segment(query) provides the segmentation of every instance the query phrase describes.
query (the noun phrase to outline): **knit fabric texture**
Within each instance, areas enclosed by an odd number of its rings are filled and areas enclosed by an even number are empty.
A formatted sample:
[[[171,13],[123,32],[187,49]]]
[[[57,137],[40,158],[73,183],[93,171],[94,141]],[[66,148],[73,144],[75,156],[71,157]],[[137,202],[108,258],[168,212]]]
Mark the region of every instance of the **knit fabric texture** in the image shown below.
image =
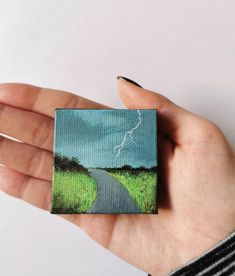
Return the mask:
[[[196,275],[207,276],[228,276],[235,275],[235,232],[233,232],[227,238],[223,240],[214,247],[206,252],[205,254],[183,266],[175,271],[171,272],[169,276],[192,276]]]

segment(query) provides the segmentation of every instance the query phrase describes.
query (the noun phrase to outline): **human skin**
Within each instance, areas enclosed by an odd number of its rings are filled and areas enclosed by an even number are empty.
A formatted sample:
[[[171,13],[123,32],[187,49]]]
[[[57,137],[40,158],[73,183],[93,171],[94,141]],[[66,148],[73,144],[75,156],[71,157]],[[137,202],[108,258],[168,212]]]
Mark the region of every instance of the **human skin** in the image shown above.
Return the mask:
[[[161,95],[137,86],[121,78],[118,81],[118,88],[121,99],[128,108],[138,109],[157,108],[158,110],[159,187],[158,197],[159,205],[159,215],[61,215],[64,219],[68,220],[84,230],[90,237],[112,252],[133,265],[153,275],[165,275],[203,253],[231,233],[235,228],[235,159],[234,152],[220,129],[213,123],[176,105],[168,99]],[[50,210],[51,190],[52,156],[54,113],[55,107],[76,108],[109,108],[70,93],[23,84],[0,84],[0,132],[24,142],[22,143],[0,136],[0,163],[4,165],[0,169],[0,188],[9,195],[16,197],[44,210]]]

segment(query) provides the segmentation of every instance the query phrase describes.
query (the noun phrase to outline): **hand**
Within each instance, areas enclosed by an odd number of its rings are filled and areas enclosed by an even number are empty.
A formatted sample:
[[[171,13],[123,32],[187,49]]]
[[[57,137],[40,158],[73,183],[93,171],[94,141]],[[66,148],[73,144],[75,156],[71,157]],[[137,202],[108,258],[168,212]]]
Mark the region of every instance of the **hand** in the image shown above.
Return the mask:
[[[220,129],[215,125],[205,119],[183,109],[161,95],[136,86],[120,78],[118,84],[121,98],[128,108],[156,108],[160,111],[158,116],[159,144],[159,215],[61,215],[66,219],[79,226],[97,242],[128,262],[153,275],[164,275],[179,266],[198,256],[225,237],[235,229],[235,158],[232,150]],[[18,84],[1,84],[0,89],[0,131],[25,143],[16,142],[0,136],[0,162],[6,166],[0,168],[0,188],[7,193],[24,200],[47,211],[50,205],[53,133],[53,113],[55,107],[105,108],[105,106],[65,92],[39,88],[34,86]]]

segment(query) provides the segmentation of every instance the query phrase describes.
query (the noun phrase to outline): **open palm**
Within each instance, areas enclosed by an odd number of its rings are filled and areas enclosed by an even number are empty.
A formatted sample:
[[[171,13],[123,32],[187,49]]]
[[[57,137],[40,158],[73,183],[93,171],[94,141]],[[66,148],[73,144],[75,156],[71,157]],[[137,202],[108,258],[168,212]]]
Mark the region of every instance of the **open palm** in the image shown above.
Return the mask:
[[[122,79],[118,80],[120,96],[127,107],[136,109],[157,108],[159,112],[159,172],[159,215],[61,215],[66,219],[81,227],[84,231],[100,244],[130,263],[153,275],[164,275],[179,266],[199,255],[225,237],[235,229],[235,161],[234,154],[226,139],[220,129],[212,123],[201,117],[182,109],[161,95],[136,86]],[[71,108],[105,108],[105,106],[69,93],[22,84],[1,84],[0,89],[0,132],[15,138],[20,142],[0,136],[0,163],[4,165],[0,169],[0,186],[2,190],[11,195],[24,200],[38,207],[46,210],[50,210],[53,136],[53,121],[54,109],[58,107]]]

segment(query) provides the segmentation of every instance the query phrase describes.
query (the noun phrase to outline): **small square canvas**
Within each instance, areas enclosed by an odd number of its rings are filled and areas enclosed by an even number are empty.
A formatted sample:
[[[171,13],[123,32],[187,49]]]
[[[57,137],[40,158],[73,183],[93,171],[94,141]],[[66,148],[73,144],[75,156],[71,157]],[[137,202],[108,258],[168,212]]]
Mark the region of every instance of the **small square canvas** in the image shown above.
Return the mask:
[[[141,109],[137,110],[117,109],[55,109],[54,155],[52,199],[51,213],[58,214],[79,214],[83,213],[92,214],[157,214],[157,111],[153,109]]]

